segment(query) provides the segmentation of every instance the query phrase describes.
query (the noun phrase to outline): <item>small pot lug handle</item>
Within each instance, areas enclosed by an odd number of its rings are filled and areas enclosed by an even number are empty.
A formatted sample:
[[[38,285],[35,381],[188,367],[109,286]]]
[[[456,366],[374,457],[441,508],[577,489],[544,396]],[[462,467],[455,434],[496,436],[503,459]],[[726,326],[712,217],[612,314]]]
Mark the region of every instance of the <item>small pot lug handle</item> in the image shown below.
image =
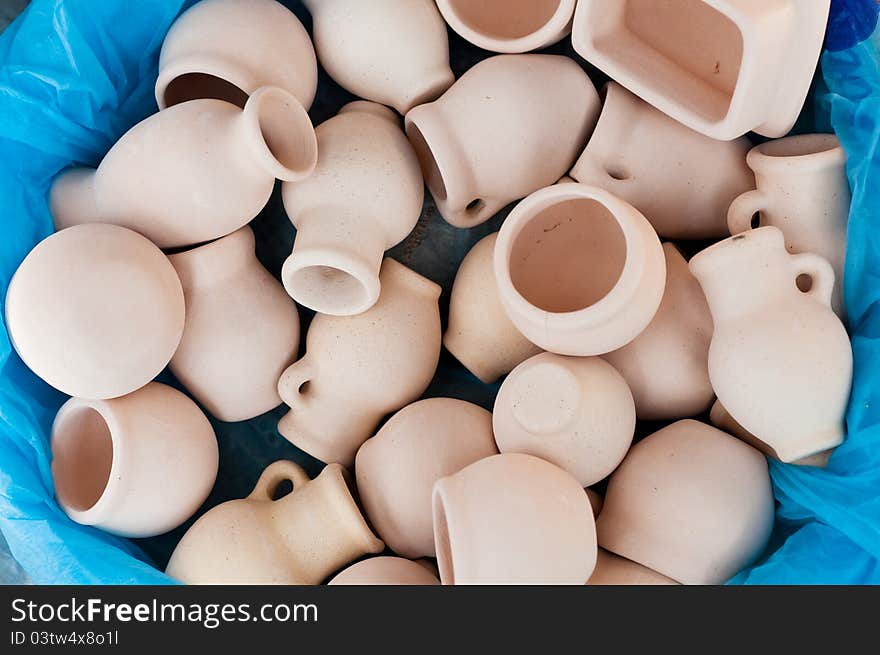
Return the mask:
[[[302,467],[290,460],[280,460],[271,464],[263,471],[252,492],[248,495],[248,499],[273,501],[273,495],[281,483],[288,480],[294,485],[294,491],[299,487],[312,481]]]
[[[805,274],[811,276],[812,284],[810,290],[804,293],[813,297],[830,307],[835,281],[834,269],[828,261],[822,257],[813,253],[803,253],[790,256],[797,276]]]
[[[761,192],[757,190],[752,190],[744,193],[739,196],[733,201],[728,210],[727,223],[731,235],[736,235],[752,229],[751,221],[755,214],[767,209],[768,202],[766,196]]]

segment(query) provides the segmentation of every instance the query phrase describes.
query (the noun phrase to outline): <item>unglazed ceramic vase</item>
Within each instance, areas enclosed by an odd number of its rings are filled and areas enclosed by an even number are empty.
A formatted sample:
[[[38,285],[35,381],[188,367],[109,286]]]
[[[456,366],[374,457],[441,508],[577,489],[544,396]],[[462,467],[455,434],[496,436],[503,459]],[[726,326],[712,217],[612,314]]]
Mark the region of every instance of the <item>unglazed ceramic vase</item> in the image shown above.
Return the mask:
[[[759,213],[757,225],[774,225],[784,233],[787,250],[792,253],[812,252],[826,258],[835,270],[835,286],[832,298],[832,307],[843,318],[842,285],[845,261],[847,224],[851,195],[846,173],[846,156],[836,136],[832,134],[810,134],[789,137],[761,144],[749,152],[748,163],[755,172],[758,189],[742,193],[729,208],[728,221],[731,234],[738,234],[751,229],[754,215]]]
[[[386,422],[375,436],[364,443],[357,454],[355,467],[358,488],[365,511],[374,529],[394,552],[409,558],[435,556],[431,501],[432,487],[437,480],[457,472],[469,464],[498,453],[492,433],[492,415],[484,409],[468,402],[449,398],[433,398],[416,402],[399,411]]]
[[[437,6],[446,21],[454,31],[468,41],[486,50],[505,53],[521,53],[546,47],[559,41],[569,34],[576,2],[572,0],[475,0],[437,0]]]
[[[309,176],[317,161],[317,145],[311,122],[302,105],[292,96],[279,88],[263,87],[252,94],[243,110],[228,102],[214,99],[192,100],[154,114],[130,129],[110,150],[96,170],[76,168],[63,172],[55,181],[50,192],[50,208],[58,229],[78,224],[94,222],[118,224],[141,233],[162,248],[187,246],[222,237],[245,225],[261,211],[271,195],[276,178],[289,181]]]
[[[261,86],[277,86],[292,94],[307,110],[311,105],[317,89],[317,64],[314,49],[308,33],[295,15],[275,0],[201,0],[176,19],[165,38],[160,54],[159,72],[155,88],[155,96],[160,109],[193,99],[212,98],[225,100],[243,107],[249,95]]]
[[[279,432],[296,446],[320,460],[351,466],[359,446],[372,435],[383,416],[416,400],[429,385],[438,364],[441,341],[441,331],[438,301],[441,290],[439,286],[392,259],[385,258],[380,273],[382,292],[377,303],[367,311],[355,316],[341,317],[319,314],[312,320],[307,336],[307,353],[286,370],[279,381],[279,395],[292,409],[278,424]]]
[[[403,114],[413,107],[438,98],[455,80],[449,65],[448,38],[444,21],[432,0],[303,0],[314,20],[314,41],[320,62],[334,80],[347,90],[359,97],[392,106]]]
[[[493,266],[493,255],[498,233],[492,233],[482,239],[468,252],[457,271],[451,293],[448,326],[443,338],[443,345],[470,371],[484,383],[491,384],[528,358],[541,352],[540,348],[529,341],[513,324],[501,304]]]
[[[674,244],[664,242],[663,246],[666,262],[666,286],[660,307],[650,324],[629,344],[603,356],[624,376],[632,392],[638,418],[644,420],[664,420],[690,417],[705,412],[715,397],[709,377],[708,360],[710,343],[713,331],[712,317],[700,284],[688,269],[688,264]]]
[[[184,294],[178,277],[165,255],[144,237],[119,226],[95,224],[74,227],[55,233],[38,244],[26,257],[9,283],[5,306],[5,320],[11,342],[24,363],[48,384],[69,395],[93,399],[106,399],[125,395],[145,385],[165,368],[179,344],[184,327]]]
[[[312,585],[319,584],[335,571],[362,556],[381,552],[385,545],[370,531],[350,490],[346,471],[338,464],[330,464],[313,480],[294,462],[281,460],[267,466],[252,492],[246,499],[228,501],[215,507],[199,518],[181,539],[171,556],[165,573],[186,584],[269,584]],[[293,491],[277,500],[273,500],[280,484],[286,480],[293,484]]]
[[[338,574],[327,583],[331,585],[413,585],[420,586],[439,585],[440,581],[427,563],[417,562],[398,557],[382,556],[364,560],[350,566]]]
[[[292,253],[283,266],[282,279],[289,294],[301,304],[324,314],[349,315],[361,313],[374,305],[380,294],[379,271],[385,251],[406,238],[419,219],[424,197],[424,185],[417,158],[402,130],[398,117],[390,109],[375,103],[359,101],[343,106],[338,115],[317,127],[318,163],[314,173],[305,180],[283,184],[284,206],[297,231]]]
[[[501,453],[518,452],[537,456],[567,470],[584,488],[606,478],[624,458],[632,442],[636,421],[636,415],[633,397],[625,380],[609,363],[598,357],[567,357],[550,353],[542,353],[527,360],[515,368],[503,382],[496,398],[492,417],[495,439]]]
[[[203,246],[169,257],[181,280],[186,300],[186,322],[181,342],[170,363],[171,371],[213,416],[224,421],[243,421],[264,413],[282,404],[277,389],[277,382],[284,370],[297,358],[300,334],[299,318],[296,307],[281,285],[256,259],[254,233],[247,226],[226,237]]]
[[[682,420],[654,433],[636,444],[610,479],[602,512],[597,520],[598,540],[601,547],[683,584],[721,584],[755,560],[765,548],[771,534],[774,517],[774,501],[766,459],[755,449],[716,428],[691,420]]]
[[[628,344],[649,325],[660,306],[666,279],[664,252],[656,233],[646,218],[633,207],[604,190],[580,184],[563,183],[537,191],[518,204],[503,223],[494,251],[494,269],[502,305],[515,326],[531,341],[545,350],[566,355],[588,356],[607,353]]]
[[[456,227],[471,227],[484,222],[508,204],[558,180],[571,166],[581,151],[599,116],[599,98],[593,84],[577,63],[563,56],[526,54],[522,55],[501,55],[484,60],[472,67],[437,101],[417,107],[406,115],[406,132],[419,157],[426,183],[443,218]]]
[[[852,353],[847,332],[830,307],[835,275],[828,261],[813,253],[788,254],[782,231],[769,225],[731,237],[693,256],[689,267],[703,287],[713,318],[714,330],[709,353],[709,376],[719,401],[744,429],[765,443],[783,462],[792,462],[839,445],[844,438],[844,417],[852,378]]]
[[[575,15],[572,34],[573,48],[589,62],[663,112],[695,130],[720,140],[731,140],[752,130],[769,137],[781,137],[793,127],[807,96],[820,53],[829,14],[830,0],[772,0],[760,3],[753,0],[695,0],[671,2],[652,0],[579,0]]]
[[[214,432],[208,420],[195,403],[182,393],[166,385],[152,382],[132,394],[109,400],[70,399],[62,406],[55,418],[51,433],[52,471],[58,503],[73,521],[126,537],[148,537],[166,532],[180,525],[196,512],[210,493],[218,471],[218,447]]]
[[[660,235],[669,238],[696,239],[728,236],[727,211],[735,197],[754,186],[755,178],[745,161],[751,144],[745,137],[730,141],[718,141],[693,130],[664,114],[614,82],[610,82],[603,89],[604,103],[597,125],[584,151],[571,171],[571,176],[580,182],[603,188],[630,203],[646,216]]]
[[[485,458],[436,483],[433,494],[434,531],[440,578],[444,585],[483,584],[583,584],[592,574],[596,560],[596,543],[595,522],[589,500],[578,482],[558,466],[529,455],[512,453]]]
[[[634,585],[639,586],[674,585],[680,584],[673,580],[639,564],[618,556],[599,547],[596,566],[592,575],[588,581],[587,585],[610,586]]]

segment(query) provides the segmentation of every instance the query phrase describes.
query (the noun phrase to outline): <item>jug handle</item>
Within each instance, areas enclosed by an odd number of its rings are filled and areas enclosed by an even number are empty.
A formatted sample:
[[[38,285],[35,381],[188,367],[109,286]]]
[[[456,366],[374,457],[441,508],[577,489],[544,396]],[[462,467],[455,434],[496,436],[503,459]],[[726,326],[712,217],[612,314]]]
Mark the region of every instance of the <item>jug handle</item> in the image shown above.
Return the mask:
[[[767,198],[760,190],[750,190],[736,197],[728,209],[727,222],[731,235],[739,234],[752,229],[751,222],[754,214],[767,209]]]
[[[797,276],[804,274],[809,275],[812,280],[811,288],[806,294],[815,298],[830,307],[835,281],[834,269],[828,261],[822,257],[813,253],[803,253],[790,256]]]
[[[271,464],[264,470],[248,498],[256,500],[273,500],[273,494],[281,483],[288,480],[293,484],[294,489],[307,483],[311,480],[302,467],[290,460],[280,460]]]

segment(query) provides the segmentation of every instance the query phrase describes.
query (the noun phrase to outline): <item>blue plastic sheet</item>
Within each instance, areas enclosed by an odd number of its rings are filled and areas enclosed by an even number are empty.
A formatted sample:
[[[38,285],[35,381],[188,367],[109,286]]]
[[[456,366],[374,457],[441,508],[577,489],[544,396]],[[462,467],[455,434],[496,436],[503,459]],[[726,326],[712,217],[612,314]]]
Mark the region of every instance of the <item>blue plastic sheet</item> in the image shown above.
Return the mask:
[[[773,541],[762,561],[733,580],[740,583],[879,583],[880,575],[880,408],[873,405],[874,389],[880,388],[880,237],[871,220],[880,214],[880,198],[869,191],[880,187],[880,36],[876,31],[879,6],[874,0],[835,0],[815,93],[799,123],[798,130],[835,130],[845,147],[853,193],[845,285],[856,364],[852,399],[848,414],[849,435],[825,470],[770,464],[779,509]],[[127,2],[120,0],[36,0],[0,38],[0,299],[4,298],[10,277],[29,250],[53,230],[46,199],[50,182],[59,171],[75,162],[95,165],[123,131],[156,109],[152,93],[161,41],[174,18],[191,0]],[[133,543],[69,521],[55,502],[49,463],[48,433],[54,414],[65,398],[32,375],[11,349],[4,324],[0,322],[0,527],[13,555],[35,583],[170,583],[160,570],[186,525],[167,535]],[[221,448],[220,477],[203,510],[224,500],[245,495],[265,464],[282,457],[295,459],[315,473],[321,465],[280,438],[274,427],[285,409],[280,409],[239,425],[213,422]],[[443,285],[447,297],[457,264],[474,242],[499,226],[504,214],[471,231],[456,230],[443,223],[428,197],[418,228],[391,255]],[[254,224],[260,260],[276,274],[290,249],[294,234],[276,195]],[[490,407],[498,385],[483,385],[445,353],[438,374],[426,396],[456,396]],[[310,113],[317,124],[352,98],[321,73],[319,94]],[[453,68],[458,75],[487,54],[453,37]],[[285,2],[310,27],[309,16],[298,2]],[[564,42],[551,51],[573,55],[569,44]]]

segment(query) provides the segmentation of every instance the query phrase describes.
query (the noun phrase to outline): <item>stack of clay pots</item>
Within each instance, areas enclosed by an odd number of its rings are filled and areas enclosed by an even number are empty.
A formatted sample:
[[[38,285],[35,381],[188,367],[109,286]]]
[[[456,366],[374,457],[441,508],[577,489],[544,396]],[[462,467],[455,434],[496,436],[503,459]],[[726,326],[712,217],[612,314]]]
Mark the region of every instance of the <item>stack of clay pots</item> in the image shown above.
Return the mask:
[[[157,535],[180,525],[201,508],[218,474],[218,446],[205,412],[222,421],[246,421],[285,403],[291,408],[277,426],[283,438],[328,465],[314,480],[290,460],[266,467],[249,497],[212,507],[188,529],[170,559],[167,574],[187,583],[375,584],[720,584],[759,558],[768,543],[775,512],[767,459],[821,466],[842,439],[852,369],[842,286],[849,195],[843,152],[833,135],[787,136],[805,99],[824,35],[829,1],[660,3],[652,0],[492,0],[308,0],[315,46],[298,18],[276,0],[203,0],[177,18],[163,44],[155,90],[159,111],[126,132],[95,169],[71,168],[56,178],[48,199],[57,229],[25,258],[8,288],[5,318],[16,350],[35,374],[69,396],[52,426],[52,469],[58,503],[72,520],[130,538]],[[465,257],[455,278],[443,333],[439,285],[384,254],[413,231],[422,210],[426,185],[443,220],[460,229],[475,227],[515,202],[499,231],[480,240]],[[277,279],[257,261],[250,221],[265,207],[277,179],[297,237]],[[482,383],[501,382],[492,411],[452,398],[421,399],[434,377],[443,346]],[[316,93],[318,61],[337,83],[360,98],[314,129],[307,113]],[[448,26],[466,40],[495,53],[455,79],[449,65]],[[598,90],[574,58],[528,53],[569,36],[576,52],[613,79]],[[297,304],[316,312],[301,352]],[[153,380],[167,366],[189,395]],[[775,138],[752,148],[747,131]]]

